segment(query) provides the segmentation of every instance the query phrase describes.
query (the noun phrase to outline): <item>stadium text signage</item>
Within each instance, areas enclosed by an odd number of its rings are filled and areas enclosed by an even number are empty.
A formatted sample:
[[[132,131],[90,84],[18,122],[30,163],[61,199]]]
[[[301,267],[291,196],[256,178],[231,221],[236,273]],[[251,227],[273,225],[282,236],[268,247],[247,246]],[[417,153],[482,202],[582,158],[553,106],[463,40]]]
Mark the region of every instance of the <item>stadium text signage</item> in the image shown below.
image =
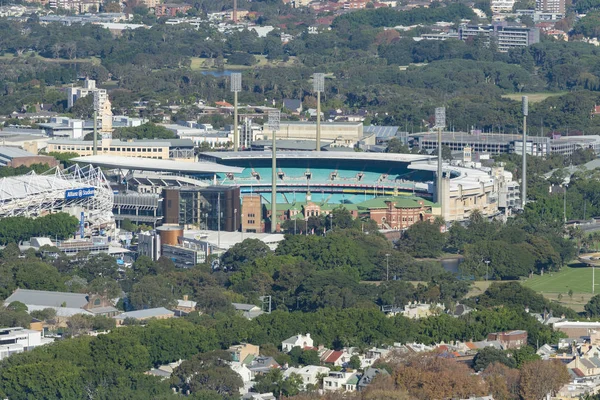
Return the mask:
[[[73,199],[78,199],[82,198],[93,197],[95,194],[95,188],[93,187],[86,187],[88,188],[72,189],[65,191],[65,198],[66,200]]]

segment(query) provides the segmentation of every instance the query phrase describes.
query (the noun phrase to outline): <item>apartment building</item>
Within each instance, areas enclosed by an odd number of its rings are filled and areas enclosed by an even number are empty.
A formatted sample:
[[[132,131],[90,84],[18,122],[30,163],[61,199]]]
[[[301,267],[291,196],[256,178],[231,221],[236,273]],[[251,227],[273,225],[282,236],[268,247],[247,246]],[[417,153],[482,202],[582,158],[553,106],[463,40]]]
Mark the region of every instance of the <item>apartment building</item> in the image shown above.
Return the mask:
[[[516,24],[503,21],[501,22],[496,22],[491,25],[474,25],[464,24],[459,27],[459,40],[466,40],[480,36],[495,40],[498,50],[502,52],[507,52],[512,48],[521,47],[525,47],[540,42],[540,33],[539,29],[534,27],[531,28]]]
[[[93,93],[98,92],[99,98],[99,110],[103,109],[104,103],[108,98],[107,90],[96,88],[96,80],[85,79],[83,87],[73,87],[67,88],[68,102],[68,108],[72,108],[77,99],[85,97],[90,94],[95,94]]]
[[[536,0],[536,11],[555,13],[565,15],[565,0]]]
[[[4,328],[0,329],[0,360],[3,360],[13,354],[31,350],[36,347],[50,343],[54,340],[43,337],[41,331],[27,329],[20,327],[13,327],[11,328]]]

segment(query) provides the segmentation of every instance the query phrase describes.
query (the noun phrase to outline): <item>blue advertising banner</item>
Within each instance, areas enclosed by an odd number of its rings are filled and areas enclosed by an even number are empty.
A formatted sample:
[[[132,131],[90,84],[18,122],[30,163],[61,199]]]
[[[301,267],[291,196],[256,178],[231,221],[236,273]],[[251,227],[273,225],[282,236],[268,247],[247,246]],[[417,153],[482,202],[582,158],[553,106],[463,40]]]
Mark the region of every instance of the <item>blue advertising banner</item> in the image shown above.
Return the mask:
[[[84,212],[81,212],[80,219],[80,237],[83,238],[84,238],[84,234],[85,218]]]
[[[82,198],[93,197],[95,194],[95,188],[93,187],[86,187],[88,188],[70,189],[65,191],[65,198],[66,200],[73,199],[78,199]]]

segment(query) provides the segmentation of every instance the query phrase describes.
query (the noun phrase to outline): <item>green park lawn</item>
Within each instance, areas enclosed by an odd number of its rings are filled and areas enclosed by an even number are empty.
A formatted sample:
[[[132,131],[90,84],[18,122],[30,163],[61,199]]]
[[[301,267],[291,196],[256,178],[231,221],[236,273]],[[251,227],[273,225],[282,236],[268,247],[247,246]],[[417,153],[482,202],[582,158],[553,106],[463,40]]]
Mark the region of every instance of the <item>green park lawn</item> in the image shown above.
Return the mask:
[[[501,97],[506,98],[513,100],[520,101],[523,96],[528,96],[529,103],[537,103],[545,100],[550,97],[557,96],[562,96],[568,92],[554,92],[550,93],[520,93],[506,94]]]
[[[588,267],[584,267],[579,264],[571,264],[571,266],[564,267],[558,272],[547,273],[542,276],[537,275],[530,279],[521,281],[521,284],[532,289],[541,294],[548,299],[556,301],[579,312],[583,311],[583,307],[589,300],[593,296],[592,291],[592,268]],[[596,294],[600,293],[600,268],[596,273]],[[569,289],[573,291],[573,298],[568,296]]]

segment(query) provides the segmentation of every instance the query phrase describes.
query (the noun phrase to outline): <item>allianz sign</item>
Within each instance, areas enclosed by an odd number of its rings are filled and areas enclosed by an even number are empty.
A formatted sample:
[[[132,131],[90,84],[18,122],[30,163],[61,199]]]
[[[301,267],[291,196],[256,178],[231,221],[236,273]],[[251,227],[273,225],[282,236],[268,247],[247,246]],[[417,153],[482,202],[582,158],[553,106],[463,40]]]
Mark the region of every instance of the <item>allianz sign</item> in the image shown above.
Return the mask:
[[[93,187],[88,187],[86,188],[74,189],[70,189],[65,191],[65,198],[66,200],[73,199],[78,199],[82,198],[93,197],[95,194],[95,188]]]

